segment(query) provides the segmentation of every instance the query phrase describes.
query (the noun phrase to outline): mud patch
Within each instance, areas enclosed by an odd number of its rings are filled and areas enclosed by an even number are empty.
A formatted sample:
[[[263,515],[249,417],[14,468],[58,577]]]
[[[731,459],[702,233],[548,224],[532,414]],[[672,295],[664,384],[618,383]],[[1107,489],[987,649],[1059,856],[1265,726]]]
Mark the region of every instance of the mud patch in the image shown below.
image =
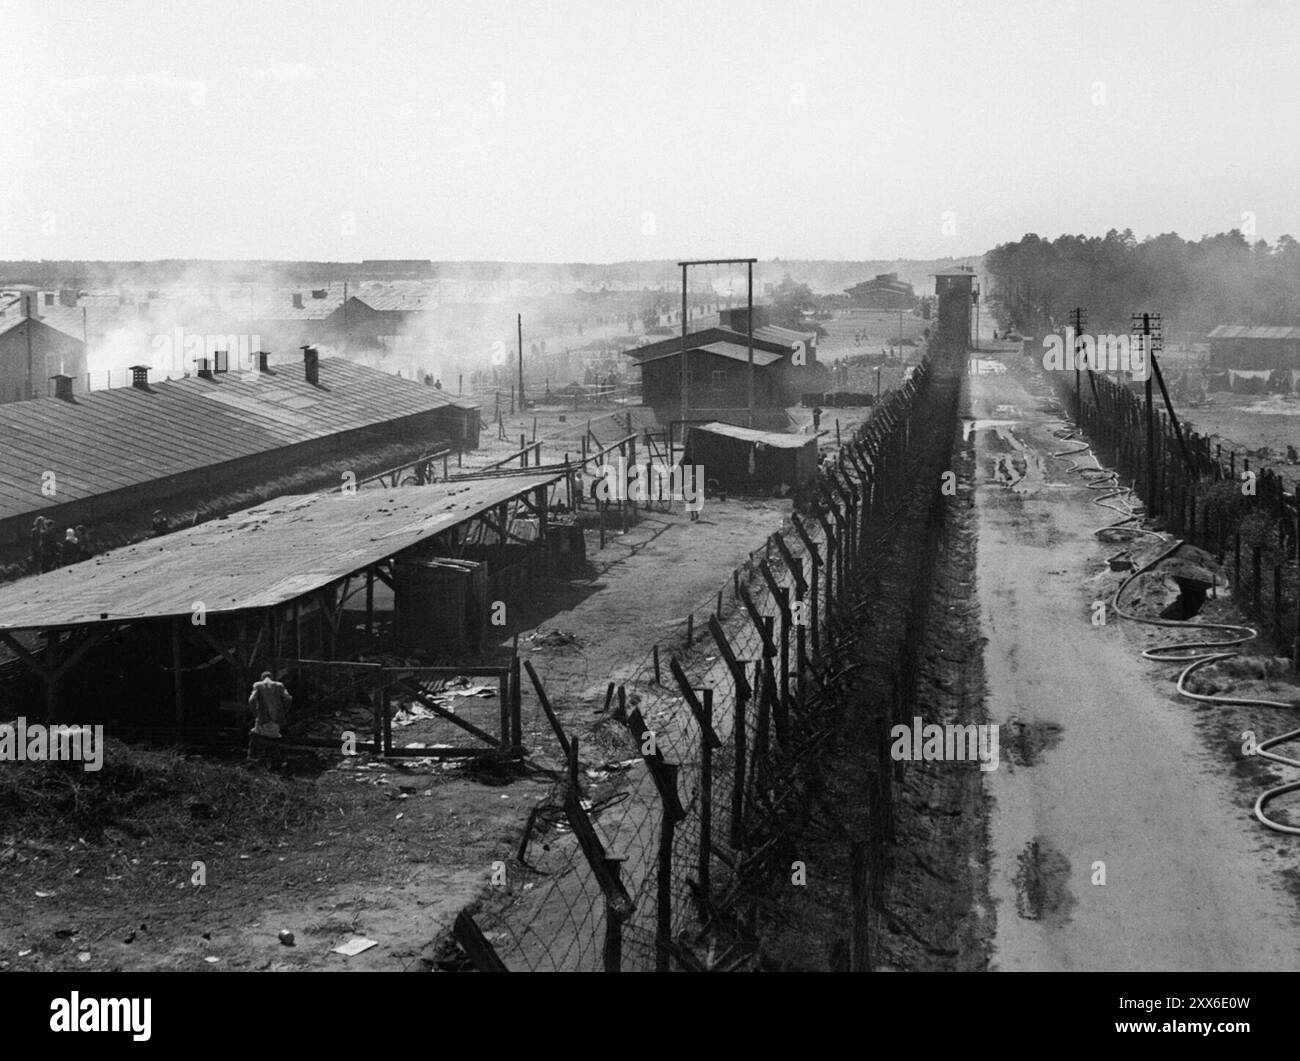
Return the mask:
[[[1038,764],[1044,754],[1054,749],[1059,743],[1063,734],[1063,727],[1055,722],[1035,720],[1024,720],[1014,717],[1000,724],[999,735],[1002,759],[1016,766],[1032,767]]]
[[[1018,857],[1018,868],[1014,880],[1018,916],[1028,920],[1061,923],[1068,921],[1077,902],[1068,887],[1070,862],[1040,837],[1029,842]]]

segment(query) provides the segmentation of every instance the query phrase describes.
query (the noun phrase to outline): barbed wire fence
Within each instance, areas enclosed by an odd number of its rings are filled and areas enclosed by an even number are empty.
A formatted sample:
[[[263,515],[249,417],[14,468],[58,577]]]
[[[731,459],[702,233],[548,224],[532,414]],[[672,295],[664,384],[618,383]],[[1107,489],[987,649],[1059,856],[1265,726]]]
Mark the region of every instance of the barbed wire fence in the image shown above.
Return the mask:
[[[714,592],[689,612],[674,636],[660,639],[609,691],[607,719],[630,735],[641,764],[627,776],[625,792],[600,804],[587,799],[579,740],[564,731],[548,699],[542,674],[524,663],[535,694],[548,719],[566,768],[533,814],[505,881],[456,923],[454,956],[441,967],[526,971],[740,970],[757,966],[766,895],[797,858],[793,838],[826,798],[819,760],[860,691],[853,678],[861,638],[858,602],[878,588],[885,549],[900,513],[922,496],[928,509],[924,545],[932,556],[942,522],[937,499],[917,490],[922,465],[950,446],[958,408],[955,385],[933,386],[935,352],[897,389],[891,391],[818,474],[809,510],[795,513]],[[892,831],[892,788],[901,767],[889,759],[888,724],[911,711],[908,695],[900,694],[873,719],[865,746],[877,759],[867,787],[868,805],[860,835],[852,837],[852,968],[869,970]],[[906,606],[910,652],[915,656],[927,603],[915,593]],[[896,664],[906,681],[906,656]]]
[[[1122,482],[1130,483],[1145,505],[1145,516],[1161,521],[1168,530],[1212,555],[1231,574],[1236,604],[1260,626],[1261,633],[1300,668],[1300,506],[1294,489],[1288,494],[1286,478],[1270,467],[1251,467],[1250,456],[1182,426],[1163,411],[1153,408],[1149,458],[1145,400],[1124,385],[1089,371],[1086,384],[1057,379],[1057,395],[1064,409],[1096,447],[1101,463],[1116,469]]]

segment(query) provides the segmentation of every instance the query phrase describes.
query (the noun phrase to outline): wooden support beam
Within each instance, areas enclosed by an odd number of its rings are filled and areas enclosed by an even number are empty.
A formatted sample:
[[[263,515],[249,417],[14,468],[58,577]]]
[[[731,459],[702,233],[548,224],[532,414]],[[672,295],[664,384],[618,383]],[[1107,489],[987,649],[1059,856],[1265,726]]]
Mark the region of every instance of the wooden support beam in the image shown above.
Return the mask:
[[[402,679],[398,684],[411,693],[427,707],[435,713],[494,747],[503,747],[498,738],[475,726],[441,705],[413,679]]]
[[[173,618],[170,623],[173,679],[173,695],[177,743],[183,741],[184,727],[183,679],[182,668],[182,652],[181,619]]]
[[[571,753],[571,745],[551,705],[544,688],[530,660],[524,660],[523,665],[529,676],[544,712],[557,738],[566,762],[569,758]]]
[[[51,677],[50,672],[46,665],[42,662],[15,638],[9,633],[5,631],[0,631],[0,638],[28,667],[44,681],[48,683]]]

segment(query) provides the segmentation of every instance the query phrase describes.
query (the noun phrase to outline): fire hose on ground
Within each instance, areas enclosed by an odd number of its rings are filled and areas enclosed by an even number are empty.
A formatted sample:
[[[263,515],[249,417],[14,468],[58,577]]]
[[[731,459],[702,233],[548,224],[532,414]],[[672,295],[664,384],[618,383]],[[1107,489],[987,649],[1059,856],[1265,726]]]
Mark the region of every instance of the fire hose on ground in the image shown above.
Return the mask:
[[[1168,545],[1152,559],[1133,570],[1117,587],[1110,606],[1120,617],[1137,623],[1186,630],[1222,631],[1224,636],[1217,640],[1168,643],[1145,650],[1142,658],[1158,662],[1187,664],[1177,678],[1177,693],[1198,702],[1248,707],[1259,706],[1294,710],[1296,704],[1251,697],[1236,697],[1195,693],[1186,688],[1187,679],[1200,668],[1240,655],[1234,648],[1258,637],[1258,630],[1241,624],[1194,622],[1186,620],[1146,617],[1125,610],[1120,602],[1129,585],[1180,549],[1184,543],[1137,525],[1142,505],[1132,490],[1119,482],[1118,472],[1104,468],[1087,442],[1076,437],[1077,429],[1068,428],[1053,433],[1060,441],[1076,443],[1078,448],[1049,455],[1054,459],[1069,461],[1070,469],[1086,477],[1088,489],[1107,491],[1092,501],[1119,514],[1123,518],[1093,532],[1100,541],[1113,541],[1116,534],[1146,535]],[[1300,780],[1271,787],[1257,798],[1253,813],[1266,828],[1292,835],[1300,835],[1300,827],[1287,825],[1269,818],[1264,807],[1277,798],[1300,789]],[[1300,761],[1270,750],[1300,736],[1299,727],[1255,744],[1255,754],[1274,763],[1300,769]],[[1071,458],[1087,455],[1096,467],[1084,467]]]

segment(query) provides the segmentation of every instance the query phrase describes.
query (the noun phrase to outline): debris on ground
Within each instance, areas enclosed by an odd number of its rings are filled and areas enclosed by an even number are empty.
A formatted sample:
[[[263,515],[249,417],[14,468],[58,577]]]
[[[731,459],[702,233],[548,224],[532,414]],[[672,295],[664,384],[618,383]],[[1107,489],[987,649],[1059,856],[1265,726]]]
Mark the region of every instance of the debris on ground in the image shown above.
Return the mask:
[[[541,628],[522,639],[529,642],[534,648],[543,649],[557,649],[582,647],[585,643],[581,638],[571,633],[559,630],[547,630]]]
[[[355,956],[373,947],[378,945],[378,941],[372,940],[362,937],[353,937],[353,938],[333,948],[331,953],[336,953],[346,956]]]

